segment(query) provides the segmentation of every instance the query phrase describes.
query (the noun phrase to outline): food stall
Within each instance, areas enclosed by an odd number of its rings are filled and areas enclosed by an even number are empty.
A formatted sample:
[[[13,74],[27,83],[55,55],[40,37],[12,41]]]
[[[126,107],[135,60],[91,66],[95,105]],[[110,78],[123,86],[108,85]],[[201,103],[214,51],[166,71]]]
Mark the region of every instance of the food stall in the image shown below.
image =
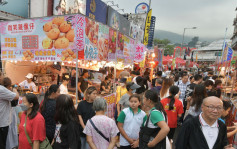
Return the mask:
[[[79,69],[88,69],[96,71],[103,67],[114,67],[115,71],[114,72],[116,77],[116,68],[130,67],[134,62],[141,62],[144,58],[144,54],[146,49],[144,45],[135,41],[134,39],[108,26],[88,18],[80,14],[73,15],[57,16],[23,20],[0,22],[1,42],[1,58],[3,62],[4,72],[6,75],[12,79],[13,84],[18,84],[26,75],[28,72],[34,74],[34,81],[38,88],[37,94],[43,95],[49,85],[55,82],[55,69],[52,69],[52,66],[57,65],[62,69],[64,69],[58,73],[71,73],[75,68],[76,76],[76,84],[78,83]],[[71,94],[77,97],[77,84]],[[78,100],[76,100],[77,105]]]

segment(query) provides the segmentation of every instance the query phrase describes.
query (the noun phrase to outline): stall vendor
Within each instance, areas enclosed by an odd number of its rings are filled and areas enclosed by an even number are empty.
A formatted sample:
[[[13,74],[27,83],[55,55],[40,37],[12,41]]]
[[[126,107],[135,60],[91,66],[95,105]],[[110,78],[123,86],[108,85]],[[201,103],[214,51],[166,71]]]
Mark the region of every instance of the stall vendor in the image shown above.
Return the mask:
[[[101,84],[100,89],[101,93],[109,93],[110,91],[110,86],[111,78],[107,76],[106,75],[105,79]]]
[[[24,89],[29,89],[30,91],[37,92],[35,83],[31,80],[33,80],[33,74],[29,73],[28,73],[26,77],[26,80],[25,80],[19,84],[20,87]]]
[[[69,82],[70,78],[69,75],[64,75],[62,78],[63,82],[62,80],[62,83],[59,88],[60,90],[60,94],[68,94],[68,90],[67,86]]]

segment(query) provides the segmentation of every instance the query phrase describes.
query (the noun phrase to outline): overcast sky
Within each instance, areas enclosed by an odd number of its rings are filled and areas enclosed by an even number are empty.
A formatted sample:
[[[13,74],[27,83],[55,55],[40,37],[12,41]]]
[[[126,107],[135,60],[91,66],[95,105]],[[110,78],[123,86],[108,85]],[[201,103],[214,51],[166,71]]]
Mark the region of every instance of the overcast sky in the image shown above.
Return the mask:
[[[227,34],[228,38],[232,36],[234,28],[233,23],[234,18],[236,17],[237,11],[235,11],[237,4],[236,0],[151,0],[151,7],[153,11],[152,15],[156,16],[157,20],[156,21],[156,29],[164,30],[173,32],[183,34],[183,29],[186,27],[197,27],[197,30],[186,30],[185,35],[190,36],[198,36],[201,38],[208,38],[206,37],[215,38],[224,38],[225,32],[225,28],[228,28]],[[125,9],[125,13],[134,13],[136,5],[141,2],[145,2],[149,3],[149,0],[112,0],[117,4],[119,4],[119,8]],[[107,0],[103,0],[104,2],[109,1]],[[121,10],[120,13],[124,13]]]

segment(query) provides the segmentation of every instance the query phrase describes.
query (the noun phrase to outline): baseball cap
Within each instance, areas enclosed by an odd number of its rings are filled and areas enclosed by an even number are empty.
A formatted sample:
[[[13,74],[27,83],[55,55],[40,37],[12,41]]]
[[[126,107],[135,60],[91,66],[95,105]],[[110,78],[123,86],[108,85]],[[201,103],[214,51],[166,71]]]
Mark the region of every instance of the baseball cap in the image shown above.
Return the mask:
[[[33,78],[33,74],[29,73],[28,73],[26,77],[26,78],[31,79]]]

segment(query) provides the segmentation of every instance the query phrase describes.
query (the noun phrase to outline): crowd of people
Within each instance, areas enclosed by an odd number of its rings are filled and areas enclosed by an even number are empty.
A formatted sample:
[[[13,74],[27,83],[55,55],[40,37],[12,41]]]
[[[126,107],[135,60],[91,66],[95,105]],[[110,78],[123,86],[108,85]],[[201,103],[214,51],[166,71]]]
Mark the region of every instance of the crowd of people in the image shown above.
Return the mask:
[[[143,74],[139,71],[130,71],[126,69],[120,73],[117,79],[118,81],[116,89],[116,104],[114,118],[110,118],[106,116],[107,108],[107,103],[101,94],[110,92],[113,84],[111,80],[113,77],[109,75],[104,77],[99,90],[88,80],[88,71],[84,70],[78,82],[78,93],[80,101],[78,105],[74,105],[71,95],[68,95],[67,85],[69,77],[64,75],[61,86],[55,84],[51,85],[47,91],[43,100],[40,104],[36,95],[32,93],[27,93],[23,98],[23,103],[21,106],[23,111],[20,115],[20,124],[17,128],[16,115],[12,108],[18,105],[19,94],[16,89],[12,86],[10,77],[1,78],[0,93],[0,149],[11,149],[16,147],[19,149],[35,149],[51,147],[57,149],[113,149],[117,147],[121,149],[146,149],[150,148],[159,149],[172,149],[175,145],[175,149],[234,149],[227,139],[237,133],[237,125],[230,126],[226,126],[225,121],[225,117],[229,114],[231,107],[231,102],[223,100],[222,91],[223,78],[213,75],[213,72],[203,73],[204,72],[194,73],[187,70],[157,71],[153,74],[156,76],[152,79],[149,68]],[[177,139],[173,138],[177,132]],[[180,127],[179,132],[177,127]]]

